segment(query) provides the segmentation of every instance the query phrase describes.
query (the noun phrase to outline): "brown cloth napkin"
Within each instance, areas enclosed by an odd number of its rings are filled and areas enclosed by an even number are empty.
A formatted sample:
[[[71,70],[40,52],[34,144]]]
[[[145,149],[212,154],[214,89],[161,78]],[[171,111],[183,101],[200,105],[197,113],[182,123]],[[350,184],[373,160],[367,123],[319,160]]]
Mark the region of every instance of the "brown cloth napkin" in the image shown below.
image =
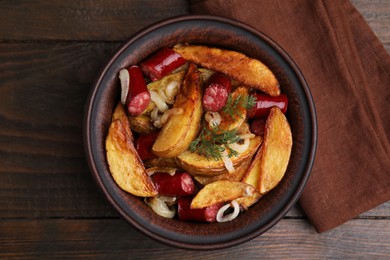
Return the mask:
[[[329,230],[366,211],[390,199],[390,56],[368,26],[363,18],[348,0],[308,0],[200,0],[191,2],[192,12],[199,14],[211,14],[235,19],[248,24],[265,33],[280,45],[295,61],[305,77],[312,93],[316,107],[318,122],[318,144],[316,158],[310,179],[300,199],[300,203],[305,213],[318,232]]]

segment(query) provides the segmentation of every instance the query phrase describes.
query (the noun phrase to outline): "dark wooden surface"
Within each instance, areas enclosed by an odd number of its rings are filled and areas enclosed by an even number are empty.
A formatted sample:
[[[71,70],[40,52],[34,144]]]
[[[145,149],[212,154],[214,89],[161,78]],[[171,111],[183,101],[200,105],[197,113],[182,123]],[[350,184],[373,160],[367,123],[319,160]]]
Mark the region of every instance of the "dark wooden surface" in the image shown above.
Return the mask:
[[[0,5],[0,259],[41,258],[113,258],[148,259],[152,258],[175,259],[218,259],[283,258],[312,259],[335,258],[390,259],[390,202],[383,204],[335,229],[318,235],[297,206],[279,223],[263,235],[249,242],[229,249],[206,252],[195,252],[171,248],[154,241],[141,234],[119,218],[117,214],[105,200],[93,181],[85,161],[82,144],[82,123],[84,103],[95,76],[119,45],[139,29],[161,19],[189,13],[189,3],[185,0],[148,1],[144,0],[117,0],[27,1],[1,0]],[[386,48],[390,52],[390,0],[352,0]]]

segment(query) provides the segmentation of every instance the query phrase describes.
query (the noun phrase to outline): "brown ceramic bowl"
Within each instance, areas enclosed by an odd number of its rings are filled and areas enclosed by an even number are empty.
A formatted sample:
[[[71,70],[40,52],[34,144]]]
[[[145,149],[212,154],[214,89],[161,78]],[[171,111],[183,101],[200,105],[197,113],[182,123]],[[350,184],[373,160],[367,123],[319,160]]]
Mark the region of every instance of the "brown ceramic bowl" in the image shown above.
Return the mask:
[[[239,244],[254,238],[266,231],[278,222],[290,209],[296,202],[300,195],[309,176],[314,158],[317,136],[315,109],[309,89],[300,71],[288,55],[275,43],[265,35],[244,24],[231,20],[208,16],[184,16],[170,19],[157,23],[141,31],[132,37],[118,50],[99,75],[90,93],[85,110],[84,133],[84,142],[86,155],[91,171],[99,186],[113,207],[118,211],[122,218],[143,233],[156,240],[172,246],[189,249],[205,250],[225,248]],[[154,213],[140,198],[130,195],[119,188],[111,178],[106,159],[104,143],[114,106],[119,100],[119,89],[118,72],[121,68],[138,63],[160,48],[177,44],[178,43],[194,43],[215,46],[235,50],[263,61],[274,72],[280,83],[282,92],[289,96],[289,105],[287,116],[292,128],[293,140],[293,147],[290,162],[285,176],[279,185],[248,210],[233,221],[225,223],[193,223],[163,218]]]

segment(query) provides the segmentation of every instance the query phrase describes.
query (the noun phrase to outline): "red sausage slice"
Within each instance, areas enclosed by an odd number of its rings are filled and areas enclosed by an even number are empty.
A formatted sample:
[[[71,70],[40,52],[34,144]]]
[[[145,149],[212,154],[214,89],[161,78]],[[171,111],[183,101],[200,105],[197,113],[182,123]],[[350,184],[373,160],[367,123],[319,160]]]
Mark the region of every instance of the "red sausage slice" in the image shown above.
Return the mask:
[[[270,109],[275,106],[279,107],[283,113],[286,113],[288,104],[288,99],[286,95],[282,94],[278,96],[275,96],[275,97],[260,93],[257,93],[253,96],[255,96],[256,102],[254,107],[249,110],[247,114],[248,118],[263,118],[268,116],[270,112]]]
[[[140,67],[147,77],[148,77],[153,81],[160,79],[174,70],[179,67],[185,64],[186,60],[182,56],[171,49],[167,48],[163,48],[155,54],[146,60],[141,63]]]
[[[222,109],[225,105],[227,101],[229,94],[231,90],[231,84],[230,79],[223,74],[217,72],[212,75],[209,79],[206,85],[206,89],[203,98],[203,106],[207,111],[211,111],[216,112]]]
[[[215,222],[216,220],[216,216],[221,205],[217,205],[217,204],[204,208],[200,209],[192,209],[191,210],[190,205],[192,201],[192,197],[182,197],[178,199],[178,214],[179,220],[184,221],[208,222]]]
[[[185,196],[192,195],[195,191],[195,185],[191,176],[187,172],[176,173],[172,176],[167,173],[156,172],[152,176],[153,180],[158,191],[159,195],[168,196]]]
[[[254,119],[253,119],[250,125],[251,132],[255,134],[256,135],[260,136],[264,136],[265,128],[266,119],[264,118],[256,118]]]
[[[129,90],[127,96],[126,102],[127,106],[127,110],[130,115],[136,116],[141,114],[147,107],[150,101],[150,94],[147,88],[142,72],[139,67],[134,65],[129,68],[128,69],[130,81],[129,79]]]
[[[159,132],[154,132],[147,134],[141,135],[136,139],[135,144],[136,151],[137,151],[142,161],[143,160],[147,160],[155,158],[157,158],[157,154],[156,156],[152,151],[152,147],[157,137]]]

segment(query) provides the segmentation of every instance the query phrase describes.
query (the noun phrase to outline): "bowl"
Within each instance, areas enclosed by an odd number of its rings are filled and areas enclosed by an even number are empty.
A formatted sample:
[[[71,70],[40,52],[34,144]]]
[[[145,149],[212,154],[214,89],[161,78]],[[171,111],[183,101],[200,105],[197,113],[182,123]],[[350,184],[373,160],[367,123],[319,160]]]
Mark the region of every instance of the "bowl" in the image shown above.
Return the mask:
[[[197,15],[190,15],[167,19],[147,27],[131,37],[112,57],[98,76],[91,90],[86,104],[83,130],[86,158],[92,173],[98,185],[111,205],[115,208],[122,218],[138,230],[151,238],[168,245],[184,249],[203,250],[219,249],[234,246],[257,237],[269,229],[285,216],[298,199],[310,174],[314,159],[317,140],[317,133],[315,109],[308,85],[297,66],[285,51],[266,35],[245,24],[232,20],[218,17]],[[286,114],[291,126],[293,137],[293,146],[290,161],[285,176],[276,188],[267,194],[248,210],[231,222],[219,223],[195,223],[163,218],[154,213],[142,200],[120,189],[113,180],[108,169],[104,144],[114,106],[119,100],[120,91],[118,73],[119,69],[138,63],[162,47],[172,46],[178,43],[200,44],[236,50],[254,58],[258,58],[273,71],[280,83],[282,92],[289,96],[289,108]]]

